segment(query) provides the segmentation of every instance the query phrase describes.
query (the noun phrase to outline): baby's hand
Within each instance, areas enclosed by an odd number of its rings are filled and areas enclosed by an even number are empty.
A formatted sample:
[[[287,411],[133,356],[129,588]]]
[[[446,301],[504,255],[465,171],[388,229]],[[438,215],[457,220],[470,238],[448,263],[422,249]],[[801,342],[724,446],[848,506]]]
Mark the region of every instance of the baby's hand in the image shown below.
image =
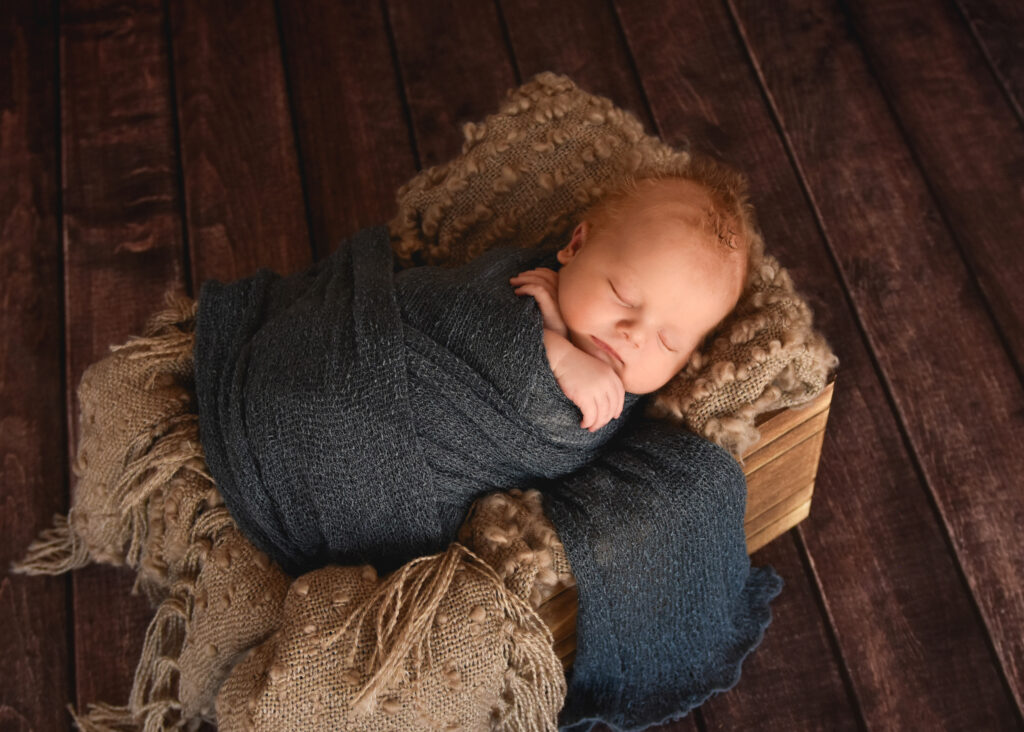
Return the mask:
[[[625,392],[621,379],[609,365],[577,348],[563,337],[553,333],[545,332],[544,342],[551,367],[556,379],[566,396],[580,408],[583,416],[580,427],[593,432],[605,426],[610,420],[620,418],[623,407]]]
[[[540,309],[545,329],[553,331],[563,336],[567,336],[568,331],[560,312],[557,295],[558,289],[558,273],[548,268],[539,268],[526,271],[510,279],[511,285],[516,285],[515,294],[520,295],[530,295],[534,297]]]

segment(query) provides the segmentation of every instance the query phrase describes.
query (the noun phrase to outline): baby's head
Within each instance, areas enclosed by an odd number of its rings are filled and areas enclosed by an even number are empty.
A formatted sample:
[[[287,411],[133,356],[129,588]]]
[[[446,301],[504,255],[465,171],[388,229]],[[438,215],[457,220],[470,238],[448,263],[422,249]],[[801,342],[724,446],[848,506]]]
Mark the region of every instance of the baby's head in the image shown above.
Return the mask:
[[[646,394],[661,388],[686,365],[693,351],[736,305],[745,282],[753,228],[743,196],[742,178],[735,178],[740,184],[732,187],[682,178],[641,179],[627,184],[589,209],[558,256],[561,265],[558,290],[559,306],[573,345],[613,366],[629,393]]]

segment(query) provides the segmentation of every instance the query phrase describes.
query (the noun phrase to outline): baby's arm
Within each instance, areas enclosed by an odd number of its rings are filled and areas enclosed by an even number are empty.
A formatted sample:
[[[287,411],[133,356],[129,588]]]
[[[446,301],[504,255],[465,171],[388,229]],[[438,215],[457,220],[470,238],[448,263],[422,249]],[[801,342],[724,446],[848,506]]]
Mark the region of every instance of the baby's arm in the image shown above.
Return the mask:
[[[539,305],[544,323],[544,343],[549,364],[558,384],[568,398],[580,408],[583,416],[580,427],[594,432],[621,415],[625,396],[622,382],[611,366],[579,349],[568,340],[568,331],[560,312],[557,297],[558,273],[545,267],[521,273],[509,281],[516,286],[515,294],[533,296]]]

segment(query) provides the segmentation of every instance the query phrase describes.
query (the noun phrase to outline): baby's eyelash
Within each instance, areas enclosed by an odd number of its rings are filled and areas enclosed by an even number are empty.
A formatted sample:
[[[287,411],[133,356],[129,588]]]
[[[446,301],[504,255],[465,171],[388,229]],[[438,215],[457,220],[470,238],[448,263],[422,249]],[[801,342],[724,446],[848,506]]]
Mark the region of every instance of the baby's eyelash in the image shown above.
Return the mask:
[[[669,351],[673,353],[677,353],[676,349],[671,348],[661,335],[659,332],[659,339],[664,347]]]
[[[625,300],[619,293],[615,287],[611,280],[608,280],[609,284],[616,298],[625,306],[631,308],[636,307]]]

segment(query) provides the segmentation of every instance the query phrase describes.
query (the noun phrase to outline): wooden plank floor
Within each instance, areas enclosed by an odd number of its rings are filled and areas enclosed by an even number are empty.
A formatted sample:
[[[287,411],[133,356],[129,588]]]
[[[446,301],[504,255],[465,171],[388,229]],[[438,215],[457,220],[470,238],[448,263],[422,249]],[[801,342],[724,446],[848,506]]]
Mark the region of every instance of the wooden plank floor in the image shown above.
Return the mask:
[[[809,520],[753,555],[755,564],[771,563],[787,581],[763,644],[744,664],[740,685],[665,730],[1007,730],[1024,728],[1024,90],[1024,7],[1018,0],[720,1],[382,0],[378,3],[164,0],[4,1],[0,12],[0,239],[0,716],[0,730],[68,730],[66,703],[125,702],[150,611],[127,572],[93,566],[56,579],[10,575],[5,568],[69,501],[69,458],[77,447],[75,389],[84,367],[140,329],[169,286],[195,293],[205,278],[235,279],[263,266],[288,273],[328,254],[342,237],[391,217],[395,189],[416,171],[458,153],[461,124],[495,111],[505,91],[543,69],[560,72],[629,109],[667,141],[715,152],[747,170],[767,245],[790,269],[842,361]]]

